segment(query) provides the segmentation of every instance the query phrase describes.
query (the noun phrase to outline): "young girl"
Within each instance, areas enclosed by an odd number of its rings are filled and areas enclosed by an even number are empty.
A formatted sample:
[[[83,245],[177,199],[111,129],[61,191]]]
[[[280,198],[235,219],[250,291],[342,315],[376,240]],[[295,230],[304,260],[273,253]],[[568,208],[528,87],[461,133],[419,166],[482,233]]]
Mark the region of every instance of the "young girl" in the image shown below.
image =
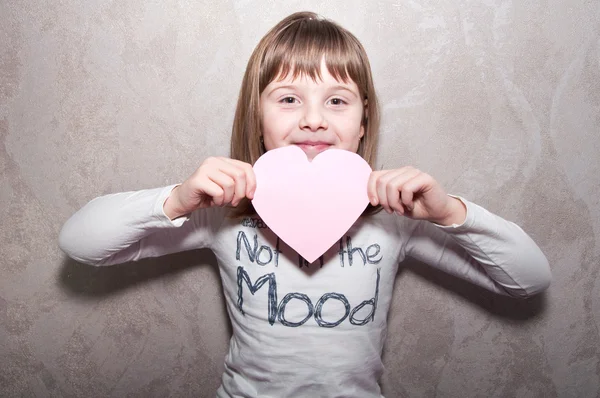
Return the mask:
[[[379,120],[379,111],[368,58],[360,42],[344,28],[311,12],[291,14],[269,31],[254,50],[245,72],[235,116],[231,145],[231,158],[209,158],[183,183],[152,189],[106,195],[91,200],[65,223],[59,238],[60,248],[76,261],[94,265],[109,265],[203,247],[211,248],[216,254],[233,332],[217,397],[381,397],[378,381],[384,369],[380,356],[386,336],[386,321],[398,264],[408,255],[499,294],[526,299],[548,288],[551,278],[548,262],[538,247],[520,227],[463,198],[447,194],[434,178],[412,167],[372,172],[368,185],[369,206],[348,232],[316,262],[308,264],[265,225],[252,209],[251,202],[256,186],[252,165],[265,151],[295,144],[311,159],[331,147],[356,152],[374,167]],[[323,197],[323,202],[340,199]]]

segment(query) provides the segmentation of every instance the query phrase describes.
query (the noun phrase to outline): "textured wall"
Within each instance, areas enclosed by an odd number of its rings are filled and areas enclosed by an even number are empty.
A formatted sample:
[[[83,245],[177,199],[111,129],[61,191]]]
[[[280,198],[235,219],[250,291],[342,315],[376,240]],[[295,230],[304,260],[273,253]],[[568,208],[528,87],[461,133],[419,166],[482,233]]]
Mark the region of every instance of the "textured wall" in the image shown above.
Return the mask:
[[[161,186],[185,180],[207,155],[226,155],[234,108],[245,64],[255,44],[272,25],[291,12],[310,9],[337,21],[360,37],[370,56],[384,113],[379,163],[388,168],[411,164],[436,177],[449,192],[461,195],[522,226],[548,255],[554,280],[548,292],[524,303],[497,296],[414,262],[407,262],[397,278],[384,357],[387,370],[382,385],[387,397],[593,397],[600,393],[600,199],[600,54],[598,1],[355,1],[326,4],[322,2],[259,2],[61,1],[0,1],[0,370],[0,396],[140,396],[213,396],[218,387],[230,331],[213,255],[201,250],[104,268],[89,267],[70,260],[58,249],[57,236],[67,218],[92,198],[108,193]]]

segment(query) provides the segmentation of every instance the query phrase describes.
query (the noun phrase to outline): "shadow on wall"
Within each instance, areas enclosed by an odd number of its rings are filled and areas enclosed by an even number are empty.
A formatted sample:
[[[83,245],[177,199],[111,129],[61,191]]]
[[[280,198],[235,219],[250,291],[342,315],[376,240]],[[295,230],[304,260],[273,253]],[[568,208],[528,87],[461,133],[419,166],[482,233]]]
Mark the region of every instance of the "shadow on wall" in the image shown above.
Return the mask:
[[[547,309],[546,291],[527,299],[519,299],[501,295],[494,293],[474,284],[436,269],[426,264],[410,258],[400,264],[398,274],[402,273],[404,270],[408,270],[420,277],[467,300],[473,304],[498,317],[510,322],[523,323],[517,321],[523,321],[532,320],[542,316]]]
[[[168,277],[200,264],[206,264],[215,280],[220,280],[216,257],[209,249],[199,249],[153,258],[148,258],[130,262],[108,266],[92,266],[80,263],[66,256],[63,262],[59,279],[60,287],[75,296],[85,299],[100,299],[115,294],[139,284],[143,284],[154,280]],[[222,285],[219,283],[222,305],[221,312],[227,319],[227,324],[229,335],[233,332],[227,314]]]

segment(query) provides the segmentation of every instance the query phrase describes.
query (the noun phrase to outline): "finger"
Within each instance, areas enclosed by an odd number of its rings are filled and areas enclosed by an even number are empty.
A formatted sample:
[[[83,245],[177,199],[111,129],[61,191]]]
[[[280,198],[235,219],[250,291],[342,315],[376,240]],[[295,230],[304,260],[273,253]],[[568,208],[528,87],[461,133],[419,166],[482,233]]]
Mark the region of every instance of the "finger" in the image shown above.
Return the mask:
[[[400,197],[400,201],[408,211],[412,211],[414,208],[413,197],[414,199],[414,193],[415,192],[410,189],[408,189],[406,183],[401,191]]]
[[[216,172],[208,176],[210,180],[219,186],[223,191],[222,195],[215,203],[216,205],[221,206],[231,203],[234,196],[235,181],[233,178],[219,170]]]
[[[405,183],[402,192],[402,203],[403,203],[412,209],[414,209],[414,194],[420,192],[426,192],[432,187],[433,178],[425,173],[421,172],[415,176]]]
[[[407,171],[408,167],[404,167],[399,169],[393,170],[385,170],[373,171],[370,176],[367,187],[367,190],[370,202],[374,206],[380,204],[380,200],[378,191],[377,184],[381,183],[385,184],[387,182],[385,179],[389,178],[394,175],[391,173],[401,173]],[[382,177],[385,180],[380,180]]]
[[[412,167],[407,167],[402,169],[397,170],[389,176],[389,180],[386,185],[386,192],[388,205],[392,211],[395,211],[402,216],[405,212],[405,209],[401,201],[401,193],[403,193],[405,189],[404,184],[420,172]]]
[[[386,171],[375,171],[371,173],[367,185],[367,192],[370,203],[373,206],[377,206],[379,203],[376,186],[378,178]]]
[[[380,177],[377,183],[377,192],[383,208],[390,214],[397,209],[398,205],[399,190],[398,186],[404,181],[403,176],[411,172],[412,168],[408,167],[404,167],[400,169],[390,170]],[[393,181],[397,181],[394,185]]]
[[[375,201],[375,205],[378,205],[382,207],[387,211],[386,207],[387,203],[385,195],[384,196],[385,191],[381,189],[383,183],[382,178],[385,174],[389,172],[389,170],[382,170],[375,173],[372,183],[372,187],[371,189],[373,193]]]
[[[391,209],[401,215],[405,214],[404,213],[404,209],[400,202],[400,195],[402,184],[406,179],[402,176],[397,176],[386,185],[386,192],[388,204]]]
[[[220,170],[234,180],[233,190],[233,195],[231,199],[231,204],[236,207],[242,199],[246,197],[246,172],[242,166],[237,162],[229,162],[233,159],[224,158],[222,163],[219,167],[219,171]]]
[[[390,214],[393,212],[389,205],[389,198],[387,194],[387,190],[389,182],[398,171],[399,170],[388,170],[383,173],[378,179],[376,185],[376,190],[380,205],[384,208],[384,210]]]
[[[254,171],[251,164],[234,159],[224,158],[226,162],[236,167],[241,169],[244,173],[245,185],[244,193],[244,197],[248,197],[249,199],[253,199],[254,193],[256,189],[256,179]]]
[[[244,168],[246,172],[246,196],[251,200],[253,199],[257,184],[256,181],[256,177],[253,169],[251,165],[247,163],[246,163],[244,167]]]
[[[419,182],[421,177],[424,173],[416,169],[412,172],[405,174],[406,180],[402,184],[400,191],[399,199],[399,203],[411,212],[414,208],[414,193],[421,191],[421,185]]]
[[[219,206],[223,203],[224,190],[217,184],[210,179],[206,179],[202,185],[202,190],[204,194],[210,198],[209,205],[213,204]]]

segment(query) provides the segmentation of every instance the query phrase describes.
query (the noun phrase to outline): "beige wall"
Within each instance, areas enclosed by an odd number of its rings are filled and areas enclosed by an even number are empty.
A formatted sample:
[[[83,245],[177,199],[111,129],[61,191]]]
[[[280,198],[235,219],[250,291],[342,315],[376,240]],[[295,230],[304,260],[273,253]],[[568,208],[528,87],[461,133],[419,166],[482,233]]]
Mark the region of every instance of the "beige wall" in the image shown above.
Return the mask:
[[[209,2],[83,1],[47,2],[26,0],[0,2],[0,346],[0,396],[196,396],[212,397],[218,387],[230,331],[213,254],[197,251],[98,269],[71,261],[58,249],[57,236],[66,219],[93,197],[113,192],[156,187],[182,181],[209,155],[226,155],[234,107],[245,64],[255,44],[272,25],[291,12],[309,8],[335,20],[356,34],[369,52],[384,113],[379,163],[387,168],[412,165],[436,177],[449,192],[461,195],[518,224],[535,239],[549,259],[554,277],[550,290],[528,302],[517,302],[493,295],[417,263],[407,262],[397,278],[384,357],[387,370],[382,383],[387,397],[595,397],[600,388],[600,201],[600,54],[598,1],[435,1],[269,2]]]

